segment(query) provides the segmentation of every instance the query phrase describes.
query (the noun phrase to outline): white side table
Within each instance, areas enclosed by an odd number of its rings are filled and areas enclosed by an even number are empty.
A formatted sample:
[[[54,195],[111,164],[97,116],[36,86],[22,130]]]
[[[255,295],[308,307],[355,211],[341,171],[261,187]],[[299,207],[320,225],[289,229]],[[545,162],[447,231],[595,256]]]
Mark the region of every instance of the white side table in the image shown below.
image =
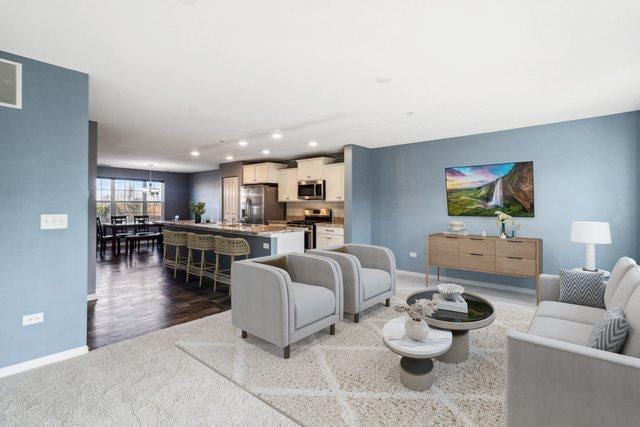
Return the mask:
[[[428,338],[424,341],[416,341],[407,337],[404,325],[408,317],[402,316],[391,320],[383,326],[383,342],[391,351],[402,356],[400,363],[400,381],[406,387],[415,391],[424,391],[431,387],[433,380],[433,362],[431,358],[444,354],[449,350],[452,344],[452,332],[431,327]]]

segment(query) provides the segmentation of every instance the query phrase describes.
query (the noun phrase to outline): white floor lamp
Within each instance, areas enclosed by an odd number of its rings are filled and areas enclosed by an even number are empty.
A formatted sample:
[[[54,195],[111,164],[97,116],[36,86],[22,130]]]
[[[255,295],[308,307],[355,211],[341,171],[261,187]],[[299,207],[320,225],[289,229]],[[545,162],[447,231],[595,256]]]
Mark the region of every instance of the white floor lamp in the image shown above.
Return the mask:
[[[585,257],[583,270],[588,271],[597,271],[595,260],[595,244],[611,244],[610,226],[608,222],[578,221],[573,221],[571,231],[571,242],[585,244]]]

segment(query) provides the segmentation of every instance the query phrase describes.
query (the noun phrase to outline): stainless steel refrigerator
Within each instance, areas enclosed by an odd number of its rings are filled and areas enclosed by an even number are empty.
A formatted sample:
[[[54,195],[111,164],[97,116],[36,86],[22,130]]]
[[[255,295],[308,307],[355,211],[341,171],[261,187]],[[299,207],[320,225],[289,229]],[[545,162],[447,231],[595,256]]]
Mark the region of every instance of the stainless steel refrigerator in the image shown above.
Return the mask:
[[[240,199],[241,201],[241,221],[245,223],[256,224],[265,224],[270,220],[281,220],[285,219],[285,203],[278,203],[278,188],[274,185],[245,185],[241,187]]]

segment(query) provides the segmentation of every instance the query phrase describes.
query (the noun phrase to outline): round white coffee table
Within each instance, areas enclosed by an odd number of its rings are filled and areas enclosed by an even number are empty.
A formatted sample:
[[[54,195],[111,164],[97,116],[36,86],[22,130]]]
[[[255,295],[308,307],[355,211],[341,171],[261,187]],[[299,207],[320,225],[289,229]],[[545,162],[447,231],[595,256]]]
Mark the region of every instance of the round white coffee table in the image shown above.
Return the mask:
[[[431,387],[433,380],[433,363],[431,358],[447,353],[452,344],[452,331],[431,328],[426,341],[417,341],[407,338],[404,325],[408,317],[404,316],[390,320],[383,326],[383,342],[391,351],[402,356],[400,363],[400,381],[407,388],[417,391],[424,391]]]

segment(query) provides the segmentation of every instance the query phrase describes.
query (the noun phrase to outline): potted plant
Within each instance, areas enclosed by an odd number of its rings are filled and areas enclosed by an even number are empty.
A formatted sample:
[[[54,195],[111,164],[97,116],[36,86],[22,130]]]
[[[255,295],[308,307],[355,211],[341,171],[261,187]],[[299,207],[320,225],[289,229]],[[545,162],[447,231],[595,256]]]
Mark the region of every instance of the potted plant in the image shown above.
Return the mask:
[[[96,207],[96,212],[97,216],[101,218],[102,220],[106,220],[106,218],[109,213],[110,209],[108,205],[100,205]]]
[[[202,216],[206,211],[204,202],[199,202],[195,203],[193,202],[189,202],[189,207],[190,211],[194,214],[195,218],[195,223],[201,223],[202,220]]]
[[[500,237],[502,239],[511,238],[515,237],[515,231],[520,229],[521,225],[515,222],[511,216],[501,211],[495,211],[496,218],[496,222],[501,226]],[[507,235],[506,228],[507,225],[514,227],[513,228],[511,235]]]
[[[394,310],[406,313],[409,317],[405,323],[405,330],[409,338],[419,341],[425,341],[429,334],[429,327],[426,321],[437,309],[437,301],[424,299],[420,299],[411,305],[405,304],[394,305]]]

